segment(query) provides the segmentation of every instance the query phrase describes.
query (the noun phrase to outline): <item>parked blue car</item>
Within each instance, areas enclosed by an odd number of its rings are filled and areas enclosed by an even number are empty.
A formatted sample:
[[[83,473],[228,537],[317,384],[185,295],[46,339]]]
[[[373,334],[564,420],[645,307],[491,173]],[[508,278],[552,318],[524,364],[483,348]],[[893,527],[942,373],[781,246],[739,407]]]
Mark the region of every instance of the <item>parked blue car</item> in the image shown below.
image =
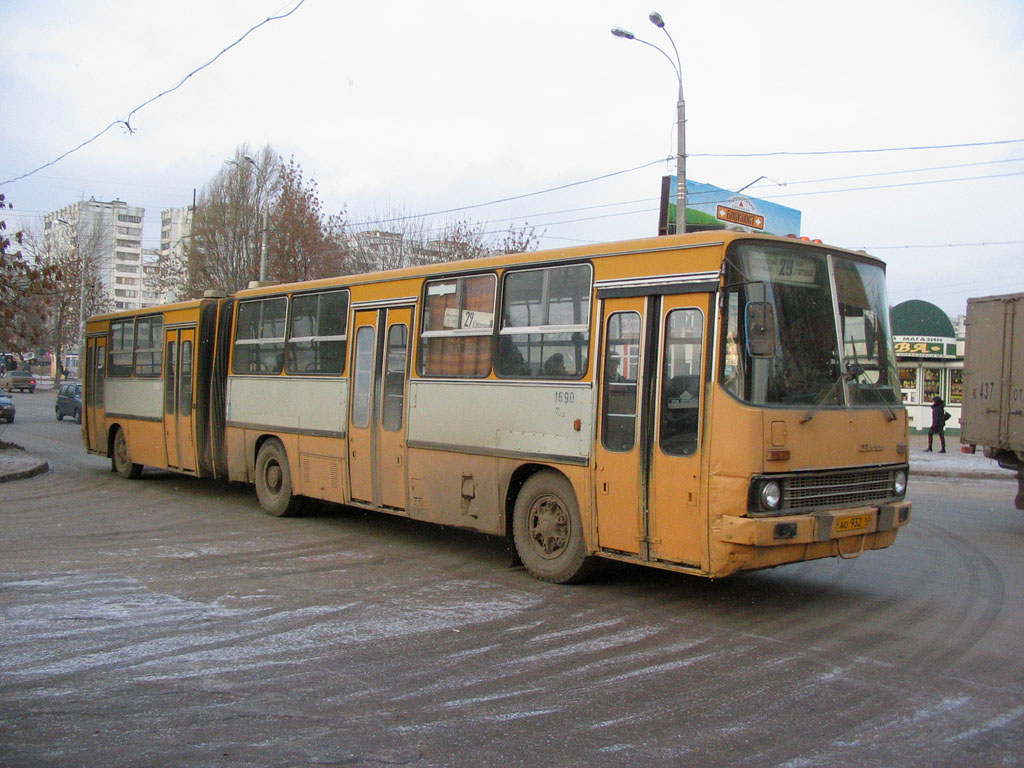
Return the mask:
[[[55,409],[57,421],[62,420],[64,416],[69,416],[73,417],[76,423],[81,423],[82,403],[82,383],[72,382],[62,384],[58,392]]]

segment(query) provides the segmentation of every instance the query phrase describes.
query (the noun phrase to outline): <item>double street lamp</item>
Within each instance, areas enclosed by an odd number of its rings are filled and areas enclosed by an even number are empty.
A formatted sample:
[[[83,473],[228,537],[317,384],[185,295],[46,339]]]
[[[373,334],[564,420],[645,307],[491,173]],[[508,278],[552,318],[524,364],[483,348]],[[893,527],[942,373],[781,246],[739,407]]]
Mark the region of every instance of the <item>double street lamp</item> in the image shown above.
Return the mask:
[[[262,225],[259,264],[259,282],[266,282],[267,278],[267,255],[269,216],[268,206],[265,201],[262,201],[260,207],[260,213]],[[265,172],[251,155],[246,154],[242,157],[247,163],[251,165],[260,178],[259,183],[262,188],[264,179]],[[239,167],[243,166],[235,159],[230,159],[225,162]]]
[[[678,81],[677,118],[677,196],[676,233],[686,233],[686,210],[685,129],[685,106],[681,65],[677,47],[667,29],[661,14],[656,11],[649,15],[650,22],[664,31],[669,40],[675,55],[675,61],[661,47],[636,37],[633,33],[619,27],[610,30],[615,37],[636,41],[656,50],[664,56],[673,68]]]

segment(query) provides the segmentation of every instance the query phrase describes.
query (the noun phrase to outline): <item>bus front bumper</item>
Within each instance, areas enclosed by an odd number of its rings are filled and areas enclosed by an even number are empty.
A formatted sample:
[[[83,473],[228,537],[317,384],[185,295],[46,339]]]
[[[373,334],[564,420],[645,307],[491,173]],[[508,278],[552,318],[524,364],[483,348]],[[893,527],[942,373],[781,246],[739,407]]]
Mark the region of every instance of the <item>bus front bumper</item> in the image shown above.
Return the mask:
[[[825,511],[806,514],[755,518],[724,515],[719,522],[722,540],[728,543],[760,547],[819,543],[854,536],[895,531],[910,521],[911,503],[904,501],[876,506]]]

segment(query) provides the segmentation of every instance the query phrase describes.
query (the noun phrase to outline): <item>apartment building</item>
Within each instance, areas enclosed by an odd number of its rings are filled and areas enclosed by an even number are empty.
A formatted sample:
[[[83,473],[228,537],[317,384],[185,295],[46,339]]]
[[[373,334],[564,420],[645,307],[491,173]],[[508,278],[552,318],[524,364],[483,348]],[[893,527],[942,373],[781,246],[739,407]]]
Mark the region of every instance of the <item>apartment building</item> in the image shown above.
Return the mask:
[[[161,230],[159,254],[161,266],[166,274],[178,275],[183,272],[186,256],[186,248],[187,240],[191,235],[193,212],[193,207],[164,209],[161,213]],[[174,301],[178,298],[173,290],[168,288],[158,295],[161,303]]]
[[[138,309],[150,304],[145,299],[145,273],[143,267],[142,235],[144,208],[116,200],[107,202],[91,199],[77,202],[45,215],[43,219],[44,237],[47,247],[73,248],[95,273],[116,309]]]

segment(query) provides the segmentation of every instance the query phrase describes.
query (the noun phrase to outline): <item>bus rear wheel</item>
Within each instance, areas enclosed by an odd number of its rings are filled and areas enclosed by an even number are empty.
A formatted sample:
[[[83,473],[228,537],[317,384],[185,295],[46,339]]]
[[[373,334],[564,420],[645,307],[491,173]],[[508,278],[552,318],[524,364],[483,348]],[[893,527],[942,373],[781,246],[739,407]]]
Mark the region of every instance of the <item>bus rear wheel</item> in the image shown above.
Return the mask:
[[[278,517],[299,515],[303,505],[303,498],[293,494],[290,470],[285,449],[277,439],[269,439],[262,445],[257,456],[255,468],[255,482],[258,500],[266,513]]]
[[[141,476],[143,465],[132,462],[128,442],[123,429],[118,428],[114,440],[112,459],[112,468],[122,477],[126,479],[136,479]]]
[[[587,577],[592,569],[593,558],[587,556],[583,529],[575,494],[571,484],[564,476],[552,471],[542,471],[529,478],[518,493],[513,514],[513,540],[520,559],[529,572],[538,579],[554,583],[571,583],[580,581]]]

